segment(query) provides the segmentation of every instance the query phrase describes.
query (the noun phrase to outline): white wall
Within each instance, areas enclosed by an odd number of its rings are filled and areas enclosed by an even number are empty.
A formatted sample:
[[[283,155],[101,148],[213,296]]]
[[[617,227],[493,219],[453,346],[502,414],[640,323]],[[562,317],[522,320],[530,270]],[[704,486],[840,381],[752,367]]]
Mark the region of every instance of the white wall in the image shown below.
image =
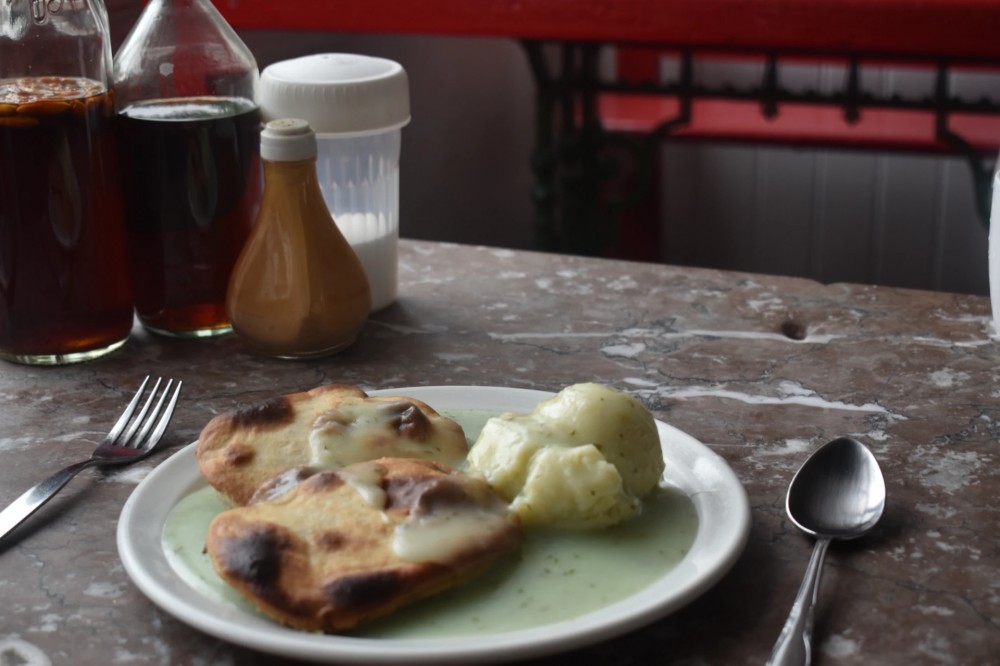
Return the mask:
[[[812,277],[823,282],[847,281],[985,294],[988,290],[986,232],[975,211],[971,180],[966,163],[954,158],[789,149],[683,145],[664,148],[662,193],[664,216],[662,255],[667,262]]]

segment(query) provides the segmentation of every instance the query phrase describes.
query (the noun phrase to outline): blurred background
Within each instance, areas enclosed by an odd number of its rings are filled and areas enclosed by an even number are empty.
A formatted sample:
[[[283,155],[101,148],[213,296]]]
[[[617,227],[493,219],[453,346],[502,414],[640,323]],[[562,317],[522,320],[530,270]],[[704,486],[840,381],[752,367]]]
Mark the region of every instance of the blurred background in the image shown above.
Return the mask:
[[[685,265],[807,277],[827,283],[845,281],[980,294],[988,294],[987,227],[976,211],[970,167],[962,158],[947,156],[665,141],[660,147],[651,214],[643,223],[655,228],[652,244],[639,255],[618,251],[615,256]],[[504,39],[265,31],[239,31],[262,68],[275,61],[318,52],[349,52],[384,57],[402,63],[410,78],[412,123],[404,129],[400,176],[400,235],[405,238],[446,241],[523,249],[536,248],[530,162],[536,134],[536,93],[528,61],[520,43]],[[107,0],[115,48],[124,38],[142,8],[142,0]],[[822,65],[796,71],[796,79],[821,87],[838,85],[839,72]],[[885,70],[873,84],[883,89],[906,89],[928,84],[901,71]],[[988,78],[957,82],[983,94],[1000,90],[1000,81]],[[757,77],[759,72],[736,68],[703,73],[710,77]]]

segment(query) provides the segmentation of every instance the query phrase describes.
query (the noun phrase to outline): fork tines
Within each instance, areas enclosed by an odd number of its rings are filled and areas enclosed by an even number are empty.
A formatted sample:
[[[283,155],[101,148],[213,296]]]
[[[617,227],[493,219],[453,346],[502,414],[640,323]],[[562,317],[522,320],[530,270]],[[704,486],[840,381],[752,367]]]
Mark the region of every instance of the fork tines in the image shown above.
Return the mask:
[[[173,379],[168,379],[162,392],[157,395],[163,379],[158,377],[137,416],[132,420],[132,416],[151,377],[146,376],[127,407],[108,436],[119,446],[139,448],[148,443],[152,444],[159,440],[165,430],[174,410],[183,382],[177,381],[175,387]],[[122,435],[121,433],[128,423],[128,427]],[[169,401],[163,408],[169,395]],[[171,395],[172,385],[174,389]]]

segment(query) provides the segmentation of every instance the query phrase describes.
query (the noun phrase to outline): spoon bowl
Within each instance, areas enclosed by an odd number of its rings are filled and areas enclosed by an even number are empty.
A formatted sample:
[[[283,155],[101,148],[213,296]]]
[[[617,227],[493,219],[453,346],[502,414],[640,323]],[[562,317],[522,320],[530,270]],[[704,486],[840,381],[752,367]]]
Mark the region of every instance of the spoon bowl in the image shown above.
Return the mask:
[[[886,494],[884,480],[877,462],[870,450],[855,439],[841,437],[828,443],[815,452],[803,465],[793,478],[786,497],[786,511],[791,521],[804,532],[813,536],[840,539],[856,538],[868,532],[879,520],[884,510]]]
[[[811,643],[814,609],[824,557],[831,540],[858,538],[875,526],[883,514],[886,496],[884,479],[876,459],[867,447],[852,438],[841,437],[826,444],[809,457],[793,478],[786,497],[786,511],[791,521],[804,532],[815,537],[816,541],[805,576],[788,617],[768,662],[768,666],[805,666],[811,662]]]

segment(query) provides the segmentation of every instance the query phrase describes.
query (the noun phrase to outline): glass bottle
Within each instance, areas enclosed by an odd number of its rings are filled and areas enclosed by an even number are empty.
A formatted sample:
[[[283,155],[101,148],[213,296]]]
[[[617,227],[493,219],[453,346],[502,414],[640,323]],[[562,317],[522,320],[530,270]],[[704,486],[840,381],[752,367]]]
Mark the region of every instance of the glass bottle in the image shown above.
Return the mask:
[[[103,2],[44,2],[36,0],[1,0],[0,5],[0,359],[31,364],[60,364],[93,359],[123,345],[133,327],[132,298],[129,286],[116,145],[113,132],[114,110],[108,18]]]
[[[368,316],[371,300],[369,284],[359,258],[336,226],[323,198],[316,172],[317,145],[315,135],[307,122],[299,119],[280,119],[269,122],[261,135],[261,155],[264,167],[264,191],[255,227],[234,268],[228,291],[227,308],[235,332],[250,348],[262,354],[286,358],[316,358],[343,350],[355,341]]]
[[[252,226],[259,200],[261,183],[259,152],[260,116],[256,101],[258,71],[254,56],[208,0],[151,0],[116,54],[114,63],[121,146],[125,211],[137,314],[144,327],[154,332],[179,337],[212,336],[232,331],[225,310],[225,295],[231,270]]]

